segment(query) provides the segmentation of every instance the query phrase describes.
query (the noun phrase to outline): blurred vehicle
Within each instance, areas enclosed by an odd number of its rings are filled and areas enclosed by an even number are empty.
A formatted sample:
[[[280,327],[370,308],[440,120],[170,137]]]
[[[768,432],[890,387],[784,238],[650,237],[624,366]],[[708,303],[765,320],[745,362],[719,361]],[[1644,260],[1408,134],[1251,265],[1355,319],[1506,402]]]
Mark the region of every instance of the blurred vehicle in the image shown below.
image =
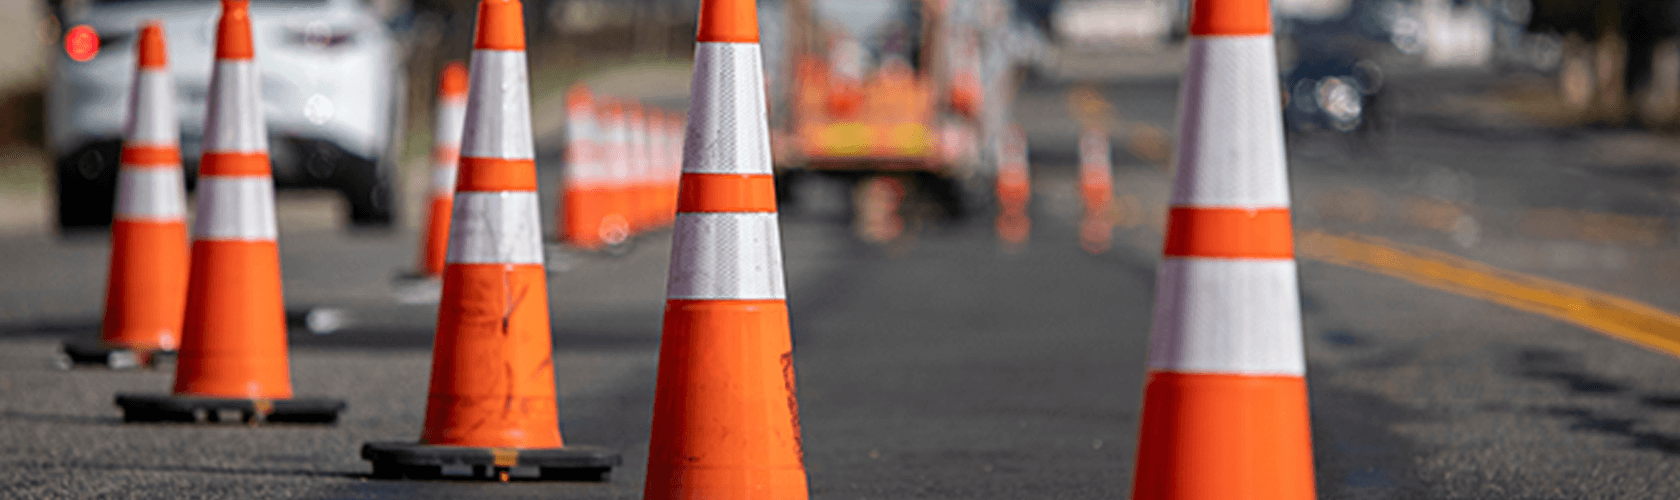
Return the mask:
[[[965,213],[962,182],[974,175],[978,160],[978,124],[986,93],[978,72],[980,37],[958,23],[948,22],[949,3],[926,0],[789,0],[784,46],[765,49],[787,51],[788,71],[780,73],[787,82],[771,82],[772,87],[785,87],[785,110],[772,128],[779,139],[777,157],[778,187],[787,198],[792,180],[807,174],[837,177],[856,182],[887,175],[908,182],[954,218]]]
[[[1151,47],[1163,44],[1181,35],[1179,3],[1173,0],[1062,0],[1053,6],[1049,20],[1053,34],[1062,46],[1068,48],[1116,48],[1133,46]]]
[[[406,84],[401,49],[377,11],[360,0],[253,0],[250,11],[274,176],[278,187],[327,187],[341,192],[347,201],[349,221],[358,226],[389,226],[395,204],[392,180],[402,126]],[[56,161],[58,221],[61,228],[100,226],[110,224],[127,95],[134,70],[135,34],[143,21],[156,18],[165,24],[170,66],[176,80],[183,160],[189,183],[195,178],[209,86],[220,3],[200,0],[86,0],[53,4],[54,15],[66,32],[52,59],[45,112],[48,149]]]

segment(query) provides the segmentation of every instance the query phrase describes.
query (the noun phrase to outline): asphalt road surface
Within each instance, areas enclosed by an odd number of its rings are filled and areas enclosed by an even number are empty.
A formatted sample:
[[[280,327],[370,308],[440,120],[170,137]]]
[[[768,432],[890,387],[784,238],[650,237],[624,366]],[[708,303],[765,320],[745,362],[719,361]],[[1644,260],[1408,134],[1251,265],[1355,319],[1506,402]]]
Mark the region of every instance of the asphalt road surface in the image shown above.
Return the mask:
[[[1523,113],[1531,78],[1485,74],[1422,74],[1394,78],[1382,130],[1364,137],[1308,131],[1290,136],[1290,147],[1318,486],[1322,498],[1660,498],[1680,495],[1680,361],[1643,340],[1675,335],[1665,311],[1680,311],[1680,200],[1673,196],[1680,152],[1666,136],[1614,128],[1548,124]],[[1076,127],[1065,106],[1069,86],[1030,87],[1016,103],[1032,144],[1034,232],[1024,249],[998,243],[988,212],[960,225],[912,218],[907,234],[886,244],[864,243],[845,222],[845,188],[816,182],[801,187],[801,206],[782,217],[804,445],[812,497],[828,499],[1123,498],[1129,493],[1144,360],[1169,175],[1155,133],[1171,130],[1178,82],[1165,78],[1099,86],[1117,124],[1114,247],[1097,255],[1080,249],[1073,165]],[[344,398],[350,407],[338,426],[123,425],[112,394],[169,390],[171,372],[54,369],[52,357],[62,338],[93,333],[99,321],[107,243],[98,238],[67,241],[36,234],[0,235],[0,498],[269,498],[638,498],[643,476],[670,233],[647,234],[623,257],[555,252],[549,284],[563,433],[568,443],[616,447],[626,460],[607,483],[373,481],[356,453],[364,441],[414,440],[421,426],[436,305],[403,303],[426,295],[392,285],[391,277],[413,261],[415,234],[353,235],[334,227],[309,196],[288,196],[281,204],[281,246],[291,327],[292,371],[297,394]],[[543,163],[550,184],[556,171],[551,153]]]

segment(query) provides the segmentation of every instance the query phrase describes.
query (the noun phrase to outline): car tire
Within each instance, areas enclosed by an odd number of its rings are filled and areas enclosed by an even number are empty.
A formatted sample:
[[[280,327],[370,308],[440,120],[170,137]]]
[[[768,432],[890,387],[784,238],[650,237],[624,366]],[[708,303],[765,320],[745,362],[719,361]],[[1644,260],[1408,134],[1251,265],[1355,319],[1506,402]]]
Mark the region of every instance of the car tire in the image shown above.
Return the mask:
[[[57,222],[61,232],[107,228],[112,223],[116,185],[116,173],[120,152],[120,142],[106,141],[85,146],[58,160],[56,166]]]

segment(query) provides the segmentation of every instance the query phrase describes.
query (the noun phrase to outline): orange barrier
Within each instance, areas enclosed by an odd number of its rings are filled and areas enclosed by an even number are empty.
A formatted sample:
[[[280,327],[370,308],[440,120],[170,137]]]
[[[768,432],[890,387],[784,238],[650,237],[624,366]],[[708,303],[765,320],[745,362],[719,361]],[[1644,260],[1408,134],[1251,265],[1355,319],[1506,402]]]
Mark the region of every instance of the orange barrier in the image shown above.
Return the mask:
[[[808,496],[800,439],[789,326],[767,130],[755,6],[751,0],[703,0],[701,7],[687,136],[696,142],[685,151],[670,267],[644,498],[651,500],[707,498],[798,500]]]
[[[462,127],[464,120],[467,89],[467,72],[465,66],[458,61],[447,64],[440,77],[434,137],[432,197],[425,234],[422,241],[421,272],[428,276],[439,276],[443,271],[452,209]]]
[[[1289,195],[1278,96],[1275,56],[1267,0],[1196,0],[1192,16],[1189,62],[1183,81],[1178,159],[1166,239],[1158,281],[1133,497],[1141,500],[1243,498],[1266,500],[1315,498],[1314,479],[1297,278],[1289,214]]]
[[[561,240],[570,246],[593,250],[620,243],[637,234],[666,226],[674,217],[677,180],[681,166],[681,124],[674,114],[630,100],[596,96],[585,85],[577,84],[568,92],[568,127],[567,170],[561,189],[563,199],[559,215]]]
[[[495,470],[499,479],[508,480],[512,468],[527,465],[550,469],[585,469],[602,475],[619,461],[617,455],[565,447],[560,432],[554,376],[546,280],[539,211],[521,5],[517,0],[482,0],[472,59],[453,220],[443,279],[426,412],[419,443],[367,443],[362,456],[374,462],[376,474],[385,476],[435,464],[459,452],[471,455],[443,463],[462,463]]]
[[[189,258],[185,203],[174,96],[176,89],[168,68],[162,22],[148,21],[141,30],[138,46],[138,62],[132,87],[128,119],[118,173],[110,265],[101,340],[105,347],[138,351],[175,350],[180,344],[186,300]]]

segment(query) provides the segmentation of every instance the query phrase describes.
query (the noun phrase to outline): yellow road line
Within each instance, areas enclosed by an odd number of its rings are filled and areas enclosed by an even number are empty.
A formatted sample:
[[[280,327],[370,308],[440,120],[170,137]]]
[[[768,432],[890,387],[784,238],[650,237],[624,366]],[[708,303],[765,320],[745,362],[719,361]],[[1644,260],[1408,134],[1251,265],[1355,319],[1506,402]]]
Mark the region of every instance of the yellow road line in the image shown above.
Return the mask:
[[[1680,316],[1637,301],[1552,280],[1509,271],[1441,252],[1362,235],[1338,235],[1312,230],[1302,232],[1298,242],[1298,252],[1304,257],[1400,278],[1422,285],[1489,301],[1569,322],[1658,351],[1680,356]]]

